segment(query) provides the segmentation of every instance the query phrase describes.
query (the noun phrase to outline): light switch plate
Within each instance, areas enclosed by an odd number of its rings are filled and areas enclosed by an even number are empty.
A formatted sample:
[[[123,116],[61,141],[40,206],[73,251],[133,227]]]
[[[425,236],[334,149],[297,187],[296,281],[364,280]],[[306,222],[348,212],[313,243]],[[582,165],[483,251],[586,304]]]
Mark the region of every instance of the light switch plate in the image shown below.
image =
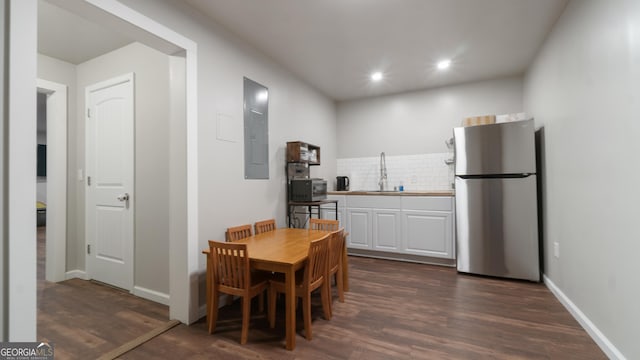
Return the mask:
[[[558,242],[554,242],[553,245],[553,252],[555,257],[558,258],[559,258],[560,255],[559,244]]]
[[[78,181],[83,181],[84,178],[83,173],[83,169],[78,169],[77,173],[77,177]]]

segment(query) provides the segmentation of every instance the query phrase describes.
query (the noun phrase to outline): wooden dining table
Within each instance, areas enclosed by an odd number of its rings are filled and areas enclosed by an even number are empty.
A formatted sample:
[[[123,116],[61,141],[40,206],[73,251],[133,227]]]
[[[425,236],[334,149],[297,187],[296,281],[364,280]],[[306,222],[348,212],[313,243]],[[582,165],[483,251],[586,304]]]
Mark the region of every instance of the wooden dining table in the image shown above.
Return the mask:
[[[281,273],[285,274],[286,298],[286,313],[285,317],[286,329],[286,349],[291,350],[295,349],[296,322],[295,305],[295,272],[302,268],[307,260],[310,242],[328,235],[327,231],[287,228],[281,228],[276,230],[255,235],[234,242],[247,244],[247,250],[250,260],[251,268],[261,270]],[[207,304],[210,304],[212,297],[220,295],[213,293],[212,281],[213,275],[213,263],[208,255],[207,268]],[[346,244],[343,250],[343,273],[344,289],[348,292],[348,277]],[[209,254],[208,248],[202,253]],[[207,316],[212,316],[208,311]]]

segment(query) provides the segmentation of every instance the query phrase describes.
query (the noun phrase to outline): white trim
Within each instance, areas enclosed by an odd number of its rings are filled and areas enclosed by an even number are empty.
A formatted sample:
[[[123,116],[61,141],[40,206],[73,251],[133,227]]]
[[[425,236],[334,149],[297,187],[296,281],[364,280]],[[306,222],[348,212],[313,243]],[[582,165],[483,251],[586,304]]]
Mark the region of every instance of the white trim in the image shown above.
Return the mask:
[[[155,302],[169,306],[170,298],[169,294],[164,293],[149,289],[139,286],[134,286],[132,291],[133,295]]]
[[[0,199],[0,204],[5,204],[8,197],[4,194],[9,184],[4,180],[7,175],[6,166],[6,132],[5,127],[8,121],[5,115],[5,106],[8,106],[8,98],[5,92],[8,75],[6,73],[5,60],[8,50],[5,41],[5,34],[6,10],[7,4],[5,0],[0,0],[0,47],[1,51],[0,60],[0,83],[3,89],[0,95]],[[7,336],[8,314],[8,262],[6,257],[8,250],[6,247],[8,239],[4,230],[0,234],[0,341],[6,341]],[[0,206],[0,229],[5,229],[8,224],[5,206]]]
[[[47,178],[46,191],[47,195],[46,206],[46,266],[45,277],[47,281],[57,282],[65,279],[66,261],[66,247],[67,183],[67,86],[65,85],[41,79],[37,79],[38,92],[45,92],[47,96],[46,102],[47,144]]]
[[[65,274],[65,280],[73,279],[76,278],[84,280],[89,280],[88,274],[84,271],[80,270],[70,270],[72,271],[67,271]]]
[[[596,343],[607,356],[609,358],[622,360],[627,359],[596,326],[553,282],[550,278],[543,274],[543,279],[545,284],[561,303],[587,332]]]
[[[198,320],[199,303],[198,286],[192,279],[198,277],[198,139],[198,119],[197,106],[198,102],[197,81],[197,44],[191,40],[138,12],[116,1],[108,0],[84,0],[89,4],[109,15],[114,16],[150,33],[156,37],[173,44],[185,50],[186,66],[186,85],[187,169],[187,224],[186,245],[183,237],[170,238],[170,248],[183,248],[187,258],[170,261],[170,273],[172,278],[179,278],[180,282],[170,282],[170,318],[179,320],[184,323],[189,324]],[[180,283],[188,284],[188,291],[182,291]],[[179,223],[181,219],[169,219],[172,224]]]
[[[195,42],[165,26],[138,12],[117,1],[109,0],[85,0],[86,2],[135,26],[161,39],[188,51],[194,50],[197,46]]]
[[[9,17],[5,48],[9,55],[5,57],[7,72],[5,82],[5,112],[8,116],[4,134],[5,144],[4,182],[6,199],[2,202],[5,207],[4,220],[6,240],[4,258],[8,262],[4,269],[4,290],[6,294],[3,312],[4,341],[15,342],[30,342],[36,340],[37,305],[36,222],[35,210],[36,198],[36,86],[37,70],[36,56],[37,40],[37,1],[11,1],[7,8]]]
[[[198,263],[199,252],[198,237],[199,218],[198,207],[198,201],[199,197],[198,188],[198,119],[197,107],[198,105],[197,88],[197,51],[194,44],[193,49],[187,50],[186,59],[186,104],[187,110],[186,114],[187,140],[187,240],[187,273],[185,274],[184,281],[189,281],[191,294],[186,299],[189,311],[189,323],[199,320],[197,314],[199,303],[198,285],[190,280],[194,277],[197,277],[199,272]],[[172,239],[182,244],[183,239]]]

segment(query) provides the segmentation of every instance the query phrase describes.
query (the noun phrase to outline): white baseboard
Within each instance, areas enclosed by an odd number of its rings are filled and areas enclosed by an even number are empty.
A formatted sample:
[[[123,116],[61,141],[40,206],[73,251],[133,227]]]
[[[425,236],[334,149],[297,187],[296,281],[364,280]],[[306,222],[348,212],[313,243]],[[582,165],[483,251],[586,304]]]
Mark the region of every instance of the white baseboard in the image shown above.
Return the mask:
[[[167,294],[153,290],[138,286],[134,286],[132,293],[134,295],[145,299],[169,306],[170,296]]]
[[[67,271],[65,274],[65,280],[73,279],[74,278],[78,278],[84,280],[89,280],[89,278],[86,272],[81,270],[70,270],[72,271]]]
[[[556,297],[586,331],[606,355],[610,359],[625,360],[626,358],[609,340],[595,325],[550,279],[543,273],[543,279],[545,284]]]

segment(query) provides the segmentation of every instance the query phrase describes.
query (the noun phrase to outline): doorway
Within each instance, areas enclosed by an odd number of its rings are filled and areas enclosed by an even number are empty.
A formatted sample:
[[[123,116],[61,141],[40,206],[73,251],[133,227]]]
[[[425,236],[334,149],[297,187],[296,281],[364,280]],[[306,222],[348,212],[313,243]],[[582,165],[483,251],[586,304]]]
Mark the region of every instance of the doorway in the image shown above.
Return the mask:
[[[190,276],[197,271],[197,170],[197,128],[195,107],[197,90],[196,83],[196,46],[193,42],[118,3],[101,3],[97,5],[87,2],[68,10],[109,27],[114,27],[114,16],[118,18],[118,22],[127,24],[126,29],[148,46],[170,54],[170,65],[172,77],[171,92],[171,132],[168,145],[171,149],[171,156],[167,161],[171,169],[178,169],[171,172],[171,192],[162,196],[169,196],[172,204],[170,211],[170,259],[161,259],[169,264],[170,289],[167,301],[170,305],[171,313],[170,317],[188,323],[198,319],[198,303],[197,288],[192,288]],[[69,181],[74,182],[76,168],[69,170]],[[154,46],[154,42],[161,41],[163,45]],[[82,177],[82,172],[78,171],[78,182]],[[68,5],[56,3],[62,7]],[[177,50],[183,50],[177,56]],[[167,43],[173,44],[168,48]],[[174,88],[182,89],[177,92]]]
[[[65,280],[66,246],[67,180],[67,89],[65,85],[50,81],[37,79],[38,105],[38,130],[37,141],[38,145],[37,194],[37,223],[46,225],[44,232],[46,257],[45,264],[45,280],[55,282]]]

